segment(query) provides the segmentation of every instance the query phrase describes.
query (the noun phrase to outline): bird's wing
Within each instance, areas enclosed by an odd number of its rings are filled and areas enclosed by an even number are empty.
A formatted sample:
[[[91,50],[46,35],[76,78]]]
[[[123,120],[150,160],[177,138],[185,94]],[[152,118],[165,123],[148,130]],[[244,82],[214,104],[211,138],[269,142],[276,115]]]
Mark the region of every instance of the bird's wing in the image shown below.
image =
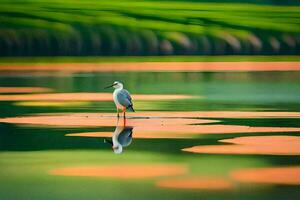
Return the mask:
[[[132,99],[130,93],[125,89],[122,90],[122,91],[127,97],[131,102]]]
[[[117,99],[121,105],[127,108],[128,107],[132,105],[130,93],[126,90],[124,89],[120,91],[117,95]]]
[[[124,128],[118,136],[118,142],[124,147],[129,146],[132,140],[133,127],[128,127]]]

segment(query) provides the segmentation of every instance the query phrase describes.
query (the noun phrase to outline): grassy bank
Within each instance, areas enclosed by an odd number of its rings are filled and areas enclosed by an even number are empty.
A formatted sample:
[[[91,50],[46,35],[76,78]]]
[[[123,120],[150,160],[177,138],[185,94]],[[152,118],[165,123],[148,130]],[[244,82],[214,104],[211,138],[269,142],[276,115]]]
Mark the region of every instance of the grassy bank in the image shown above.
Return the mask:
[[[237,62],[246,61],[261,62],[259,61],[268,62],[281,62],[285,61],[298,62],[300,61],[300,56],[114,56],[98,57],[94,56],[80,57],[65,57],[59,56],[61,57],[4,57],[0,58],[0,64],[17,63],[29,63],[27,64],[36,63],[102,63],[125,62]]]
[[[5,56],[60,56],[79,55],[83,56],[104,55],[198,55],[251,54],[299,54],[300,45],[300,6],[294,5],[290,6],[284,5],[266,5],[256,4],[254,0],[245,3],[233,2],[226,3],[212,2],[184,1],[126,0],[104,1],[89,0],[85,1],[65,0],[66,1],[32,0],[23,1],[15,0],[0,0],[0,55]]]

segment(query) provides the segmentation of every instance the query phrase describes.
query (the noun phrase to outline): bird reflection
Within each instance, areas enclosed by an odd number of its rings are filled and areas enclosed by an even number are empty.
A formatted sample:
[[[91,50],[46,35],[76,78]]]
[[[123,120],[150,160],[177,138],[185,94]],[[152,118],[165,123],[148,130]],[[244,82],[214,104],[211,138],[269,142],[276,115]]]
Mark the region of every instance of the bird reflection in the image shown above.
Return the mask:
[[[129,126],[126,126],[125,120],[120,127],[119,122],[119,118],[117,121],[117,124],[112,136],[112,140],[107,139],[103,139],[105,143],[109,143],[112,147],[113,150],[115,154],[119,154],[123,152],[123,148],[128,146],[130,145],[132,141],[133,127]]]

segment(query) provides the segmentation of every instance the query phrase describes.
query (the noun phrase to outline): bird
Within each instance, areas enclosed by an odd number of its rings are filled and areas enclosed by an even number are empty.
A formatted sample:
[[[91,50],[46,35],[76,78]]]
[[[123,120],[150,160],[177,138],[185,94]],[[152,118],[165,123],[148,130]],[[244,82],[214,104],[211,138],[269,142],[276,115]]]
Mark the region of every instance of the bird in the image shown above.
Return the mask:
[[[106,139],[104,139],[104,143],[109,143],[112,147],[113,150],[115,154],[119,154],[123,152],[123,147],[126,147],[130,145],[132,141],[133,127],[129,126],[124,126],[126,125],[120,126],[118,125],[118,121],[114,132],[112,136],[112,140]]]
[[[120,117],[119,113],[119,109],[121,109],[123,112],[123,116],[125,120],[126,116],[125,114],[127,109],[128,110],[134,112],[135,112],[134,108],[133,107],[132,99],[130,94],[127,90],[123,88],[123,84],[121,83],[122,82],[116,81],[111,85],[104,88],[108,88],[112,87],[115,89],[113,93],[113,99],[117,109],[117,115],[118,119]]]

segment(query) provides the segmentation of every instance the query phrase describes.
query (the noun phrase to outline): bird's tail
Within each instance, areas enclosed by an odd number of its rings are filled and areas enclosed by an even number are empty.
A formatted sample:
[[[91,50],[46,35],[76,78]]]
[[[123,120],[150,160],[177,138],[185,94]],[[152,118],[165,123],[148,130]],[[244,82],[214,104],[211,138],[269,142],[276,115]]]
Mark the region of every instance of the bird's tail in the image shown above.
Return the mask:
[[[133,105],[131,105],[127,107],[128,110],[134,112],[135,112],[134,107],[133,109]]]

